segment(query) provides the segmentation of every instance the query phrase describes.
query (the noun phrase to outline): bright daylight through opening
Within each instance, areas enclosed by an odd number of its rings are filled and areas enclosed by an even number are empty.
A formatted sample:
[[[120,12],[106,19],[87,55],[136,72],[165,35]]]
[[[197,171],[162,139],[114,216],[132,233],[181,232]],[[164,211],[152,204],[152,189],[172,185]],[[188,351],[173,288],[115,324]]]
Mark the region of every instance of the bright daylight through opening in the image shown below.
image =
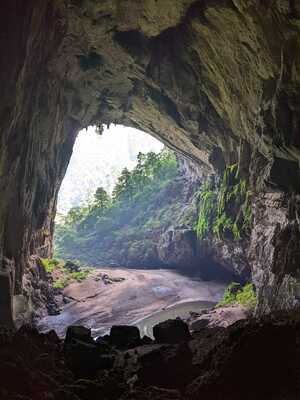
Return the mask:
[[[196,239],[194,228],[197,217],[198,182],[190,179],[186,162],[150,135],[134,129],[116,125],[101,128],[91,127],[80,132],[75,143],[70,163],[59,193],[57,211],[54,246],[54,259],[44,261],[45,267],[52,276],[56,298],[60,304],[60,314],[45,317],[40,323],[41,330],[53,328],[63,337],[67,325],[82,323],[91,328],[94,336],[105,333],[112,324],[137,324],[143,334],[152,337],[152,327],[158,322],[170,317],[178,316],[188,318],[191,312],[210,307],[220,300],[224,291],[224,283],[230,278],[209,258],[201,261],[206,265],[199,274]]]

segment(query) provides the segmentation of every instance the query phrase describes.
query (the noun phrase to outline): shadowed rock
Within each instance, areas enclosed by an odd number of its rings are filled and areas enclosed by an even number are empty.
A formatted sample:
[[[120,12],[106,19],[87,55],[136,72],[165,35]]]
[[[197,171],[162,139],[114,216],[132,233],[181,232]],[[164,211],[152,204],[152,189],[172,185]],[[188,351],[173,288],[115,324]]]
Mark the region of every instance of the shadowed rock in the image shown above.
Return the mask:
[[[190,340],[191,336],[189,330],[188,325],[180,319],[178,318],[173,320],[172,319],[162,322],[158,324],[153,327],[153,334],[155,339],[157,343],[168,343],[172,344]]]
[[[130,348],[135,347],[139,345],[141,339],[140,337],[140,333],[139,329],[135,326],[120,325],[116,325],[111,327],[110,333],[109,340],[111,344],[117,347],[122,348]]]

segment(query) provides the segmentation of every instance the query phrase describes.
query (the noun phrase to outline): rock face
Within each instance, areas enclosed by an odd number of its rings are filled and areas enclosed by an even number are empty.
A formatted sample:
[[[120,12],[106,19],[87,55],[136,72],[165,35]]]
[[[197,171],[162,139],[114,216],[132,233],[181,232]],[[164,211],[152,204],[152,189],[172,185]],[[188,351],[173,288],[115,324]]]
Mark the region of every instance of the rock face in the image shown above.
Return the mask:
[[[31,323],[47,315],[55,315],[59,313],[59,306],[56,300],[54,290],[52,284],[43,267],[39,258],[33,256],[30,257],[28,265],[22,278],[22,290],[20,294],[14,296],[13,300],[14,322],[17,327],[21,326],[24,322]]]
[[[299,398],[299,338],[300,332],[299,315],[280,315],[274,318],[240,321],[228,328],[203,329],[193,334],[188,342],[141,345],[129,350],[116,350],[102,343],[93,343],[84,328],[72,327],[68,340],[64,343],[59,340],[53,331],[46,334],[40,334],[34,329],[24,326],[16,333],[0,329],[0,374],[1,378],[0,397],[9,400],[50,398],[54,400],[69,399],[82,400],[104,398],[108,400],[171,400],[213,399],[220,398],[225,400],[256,399],[266,399],[279,400]],[[70,336],[74,336],[70,343]]]
[[[170,229],[162,235],[158,244],[158,253],[161,260],[167,264],[176,265],[178,266],[192,264],[195,262],[197,245],[197,238],[195,232],[187,227],[175,227]]]
[[[153,329],[153,333],[155,340],[159,343],[169,343],[171,344],[178,343],[190,340],[191,338],[188,327],[186,323],[180,319],[173,320],[169,319],[154,326]]]
[[[55,238],[55,250],[56,256],[62,259],[76,259],[89,265],[139,268],[174,268],[185,273],[196,273],[204,279],[217,281],[244,280],[249,279],[250,271],[245,250],[247,239],[232,241],[213,238],[202,240],[198,239],[195,227],[197,223],[201,206],[200,194],[201,188],[201,169],[193,162],[176,156],[176,168],[171,179],[166,177],[162,182],[154,178],[151,190],[144,189],[133,196],[134,201],[124,200],[114,207],[110,208],[99,218],[92,212],[77,224],[71,224],[56,225]],[[69,231],[73,232],[70,237]]]
[[[195,265],[197,256],[196,245],[196,236],[193,230],[193,225],[197,219],[198,209],[196,198],[200,185],[199,176],[195,178],[191,161],[188,168],[186,161],[177,156],[176,167],[173,178],[166,179],[161,183],[158,179],[154,181],[153,190],[144,192],[144,196],[135,197],[134,202],[125,201],[120,205],[114,208],[107,213],[106,219],[96,221],[95,215],[91,214],[87,219],[87,224],[84,220],[76,230],[73,239],[64,234],[60,234],[58,226],[55,237],[56,251],[61,259],[71,258],[79,260],[90,265],[104,266],[111,265],[123,267],[143,268],[172,267],[186,267],[190,264]],[[182,234],[182,225],[174,228],[174,224],[181,224],[184,222],[190,224],[184,228],[188,237]],[[174,240],[167,240],[169,231],[173,231]]]
[[[240,305],[232,305],[224,307],[219,307],[215,309],[208,312],[204,312],[199,316],[190,319],[189,326],[192,331],[198,331],[205,328],[226,327],[231,325],[240,320],[246,319],[250,314],[248,309]]]
[[[140,333],[138,328],[134,326],[119,325],[118,327],[117,325],[112,327],[110,331],[110,342],[111,344],[121,348],[125,348],[136,347],[140,342]]]
[[[299,216],[300,210],[300,199],[299,195],[288,195],[277,192],[263,194],[258,197],[254,206],[254,218],[249,257],[252,267],[253,280],[258,290],[259,301],[257,312],[264,313],[277,309],[286,308],[286,309],[295,307],[298,303],[300,298],[300,290],[299,286],[300,270]],[[261,257],[256,257],[259,253]]]
[[[93,2],[86,0],[25,1],[4,0],[1,9],[0,60],[1,97],[0,114],[1,135],[0,148],[0,178],[1,200],[0,208],[1,306],[1,322],[12,323],[12,296],[22,294],[22,277],[31,254],[50,255],[57,193],[71,154],[76,132],[87,125],[114,122],[136,127],[152,134],[188,158],[204,166],[205,173],[221,172],[225,166],[239,161],[240,172],[251,184],[254,196],[259,193],[253,215],[255,228],[251,238],[250,251],[255,281],[259,289],[262,311],[277,307],[289,307],[297,301],[298,274],[297,269],[298,250],[294,239],[298,233],[298,222],[294,210],[285,214],[286,206],[282,203],[275,205],[267,199],[276,196],[278,190],[288,203],[299,190],[300,66],[299,50],[300,10],[298,2],[289,0],[259,2],[255,0],[213,1],[179,0],[114,1]],[[274,211],[274,206],[277,211],[267,235],[262,230]],[[275,259],[285,259],[281,267]]]

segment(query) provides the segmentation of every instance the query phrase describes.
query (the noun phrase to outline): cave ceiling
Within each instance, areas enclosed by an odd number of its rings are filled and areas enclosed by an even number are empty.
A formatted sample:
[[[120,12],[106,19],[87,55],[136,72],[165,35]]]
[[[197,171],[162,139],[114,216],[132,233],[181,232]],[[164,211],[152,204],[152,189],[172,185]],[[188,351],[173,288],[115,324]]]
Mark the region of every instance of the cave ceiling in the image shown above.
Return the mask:
[[[53,71],[64,83],[68,114],[83,126],[95,123],[120,123],[136,127],[152,134],[196,161],[215,166],[234,163],[243,155],[247,160],[258,153],[270,162],[275,158],[292,160],[298,163],[300,142],[299,119],[300,98],[297,90],[300,82],[300,7],[291,1],[194,1],[190,0],[104,1],[83,1],[57,2],[58,12],[62,19],[65,31],[57,53],[50,64]]]

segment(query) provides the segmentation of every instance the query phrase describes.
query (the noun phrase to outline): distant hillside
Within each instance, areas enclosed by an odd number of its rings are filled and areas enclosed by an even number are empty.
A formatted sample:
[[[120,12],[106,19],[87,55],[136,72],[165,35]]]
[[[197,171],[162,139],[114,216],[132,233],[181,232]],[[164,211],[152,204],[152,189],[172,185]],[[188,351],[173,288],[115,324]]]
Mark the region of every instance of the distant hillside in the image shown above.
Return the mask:
[[[137,166],[130,172],[125,168],[118,180],[111,197],[102,188],[98,189],[92,201],[85,207],[72,209],[64,219],[56,226],[55,240],[56,256],[67,259],[77,259],[87,264],[94,265],[116,264],[125,266],[146,267],[167,265],[170,257],[170,264],[176,264],[176,257],[183,257],[185,262],[193,251],[191,243],[194,243],[195,235],[190,231],[197,218],[197,204],[191,200],[197,188],[191,188],[190,184],[182,174],[173,152],[165,150],[158,154],[150,153],[145,155],[139,154]],[[190,228],[182,231],[189,235],[185,244],[185,238],[179,237],[189,255],[169,254],[164,255],[168,249],[162,249],[166,244],[159,244],[165,232],[172,226],[188,224]]]
[[[110,195],[123,168],[125,167],[132,171],[137,162],[137,156],[139,152],[145,153],[151,151],[157,153],[162,149],[163,145],[158,141],[149,135],[138,130],[117,125],[111,125],[110,128],[105,127],[101,135],[97,134],[94,126],[80,132],[76,141],[70,163],[59,193],[57,210],[58,214],[66,214],[73,206],[81,206],[87,203],[92,197],[97,187],[102,186]]]
[[[90,266],[113,266],[141,268],[168,267],[176,268],[186,273],[195,272],[205,279],[230,281],[234,279],[243,281],[247,280],[249,268],[243,250],[248,218],[247,192],[244,183],[237,175],[236,165],[225,170],[223,179],[216,182],[209,179],[201,182],[194,175],[195,165],[187,162],[169,150],[165,149],[159,153],[139,154],[136,167],[131,171],[125,168],[119,177],[111,195],[100,186],[86,206],[72,208],[67,215],[61,218],[55,229],[55,257],[65,259],[77,260]]]

